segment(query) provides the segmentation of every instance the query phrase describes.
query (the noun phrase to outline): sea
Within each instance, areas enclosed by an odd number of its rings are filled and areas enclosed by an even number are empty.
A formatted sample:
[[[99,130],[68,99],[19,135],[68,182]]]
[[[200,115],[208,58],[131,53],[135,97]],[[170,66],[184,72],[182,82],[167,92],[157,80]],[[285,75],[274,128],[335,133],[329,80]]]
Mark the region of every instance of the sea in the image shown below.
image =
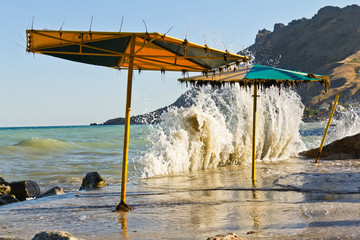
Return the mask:
[[[223,187],[241,190],[245,187],[251,187],[252,121],[253,98],[251,89],[243,89],[233,86],[215,90],[210,87],[198,90],[195,96],[195,104],[186,108],[172,108],[162,115],[163,123],[157,124],[131,125],[130,132],[128,176],[128,189],[130,198],[134,201],[144,195],[148,196],[149,201],[157,202],[162,195],[177,188],[181,188],[180,192],[189,191],[197,191],[201,188],[207,188],[204,194],[209,196],[211,190]],[[1,176],[8,182],[27,180],[35,180],[43,193],[56,185],[63,188],[65,193],[71,194],[78,193],[84,176],[89,172],[98,172],[110,186],[109,191],[115,193],[117,199],[120,190],[124,131],[124,126],[118,125],[83,126],[10,127],[0,129],[0,154]],[[258,187],[269,187],[275,180],[278,185],[309,188],[309,185],[299,183],[311,166],[311,161],[298,155],[299,152],[319,146],[328,121],[304,122],[302,118],[304,107],[298,94],[291,89],[265,88],[259,90],[257,113],[256,155]],[[359,112],[355,109],[337,110],[326,139],[326,143],[360,132],[360,121]],[[359,163],[335,163],[331,166],[317,168],[319,172],[325,172],[328,167],[332,172],[356,174],[349,182],[358,184]],[[101,230],[95,227],[89,234],[78,232],[90,239],[102,239],[95,235]],[[8,227],[8,234],[14,237],[16,227]],[[149,194],[149,186],[155,186],[157,194]],[[344,187],[338,191],[352,191],[352,186]],[[150,223],[139,223],[141,228],[145,229]],[[293,230],[304,227],[304,223],[300,222]],[[138,207],[151,207],[141,202]],[[124,232],[124,224],[117,223],[123,227],[119,232]],[[171,196],[171,202],[177,197],[185,196]],[[297,196],[289,199],[300,201]],[[196,229],[203,229],[201,223]],[[29,198],[27,202],[37,201]],[[173,231],[179,231],[180,225]],[[150,218],[157,218],[152,213]],[[197,216],[201,222],[204,218]],[[155,227],[149,227],[153,232]],[[24,231],[21,236],[27,236]],[[179,217],[174,213],[173,218]],[[192,206],[196,208],[198,202]],[[203,197],[198,201],[203,202]]]

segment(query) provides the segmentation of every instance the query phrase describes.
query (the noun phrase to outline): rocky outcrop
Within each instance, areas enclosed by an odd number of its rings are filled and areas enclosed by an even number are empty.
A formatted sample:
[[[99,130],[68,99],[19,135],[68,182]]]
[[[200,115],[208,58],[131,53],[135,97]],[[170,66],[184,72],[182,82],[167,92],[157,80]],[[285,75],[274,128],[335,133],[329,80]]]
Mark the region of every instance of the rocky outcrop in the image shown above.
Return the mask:
[[[55,187],[54,187],[44,193],[37,196],[37,198],[41,198],[45,197],[58,195],[63,194],[64,194],[64,192],[62,188],[58,186],[57,186]]]
[[[8,185],[8,181],[7,183],[1,176],[0,178],[0,185]]]
[[[8,182],[6,182],[1,176],[0,178],[0,195],[6,194],[10,194],[11,189]]]
[[[74,237],[71,233],[62,231],[45,231],[37,234],[31,239],[34,240],[82,240],[82,239]]]
[[[31,180],[27,181],[23,181],[13,182],[8,185],[11,187],[11,190],[10,194],[14,195],[18,200],[23,201],[30,197],[35,197],[40,194],[40,189],[36,182]]]
[[[359,19],[360,11],[360,5],[354,5],[343,8],[328,6],[320,9],[317,14],[310,19],[303,18],[298,20],[294,20],[287,25],[277,23],[274,26],[274,32],[264,29],[258,33],[254,44],[248,48],[255,56],[255,59],[259,64],[270,65],[302,71],[309,72],[321,69],[328,64],[340,61],[355,53],[360,50],[359,42],[360,36],[360,23]]]
[[[28,198],[39,198],[51,196],[56,195],[63,194],[64,192],[62,188],[57,186],[53,188],[42,194],[40,194],[40,189],[38,185],[35,181],[30,180],[26,181],[19,181],[8,183],[2,178],[0,176],[0,205],[3,205],[20,201],[24,201]]]
[[[87,173],[85,177],[83,178],[81,188],[80,186],[80,190],[89,190],[97,188],[100,188],[108,185],[104,179],[102,178],[98,172],[89,172],[91,173]]]
[[[6,185],[0,184],[0,195],[6,194],[10,194],[11,190],[10,186]]]
[[[334,160],[351,159],[360,159],[360,134],[356,134],[356,135],[346,137],[342,139],[338,140],[335,141],[323,147],[322,152],[320,156],[320,159]],[[308,158],[316,158],[318,153],[319,148],[315,148],[317,149],[313,149],[306,151],[302,152],[299,154]]]
[[[310,19],[303,18],[298,20],[294,20],[287,25],[276,23],[272,32],[265,29],[259,31],[256,37],[255,43],[240,53],[251,52],[255,57],[255,63],[306,72],[311,72],[319,74],[328,75],[331,77],[331,88],[328,94],[324,93],[320,85],[314,84],[309,88],[305,87],[301,88],[299,92],[306,106],[310,106],[319,105],[325,102],[332,101],[338,91],[346,91],[347,94],[342,94],[340,101],[348,100],[360,102],[360,77],[356,70],[360,65],[360,60],[359,56],[353,58],[346,62],[343,61],[351,56],[360,52],[360,6],[356,5],[352,5],[344,8],[334,7],[328,6],[321,9]],[[350,64],[345,73],[340,67],[345,64]]]
[[[0,205],[3,205],[20,201],[24,201],[28,198],[40,198],[57,195],[64,194],[64,192],[62,188],[58,186],[54,187],[42,194],[40,194],[40,189],[38,185],[35,181],[30,180],[26,181],[19,181],[8,183],[2,178],[0,176]],[[89,190],[103,187],[108,185],[104,179],[100,175],[98,172],[91,172],[86,174],[86,175],[83,179],[82,184],[79,190]]]
[[[18,202],[20,201],[16,199],[14,195],[8,194],[3,194],[5,195],[0,195],[0,205],[5,205],[11,203]]]
[[[38,185],[35,181],[30,180],[26,181],[19,181],[8,183],[4,179],[0,177],[0,206],[7,204],[21,201],[25,201],[28,198],[40,198],[52,196],[56,195],[65,194],[62,188],[58,186],[54,187],[50,189],[44,193],[40,194],[40,189]],[[81,185],[80,190],[89,190],[103,187],[108,185],[104,179],[100,175],[98,172],[90,172],[92,173],[87,173],[83,180]]]

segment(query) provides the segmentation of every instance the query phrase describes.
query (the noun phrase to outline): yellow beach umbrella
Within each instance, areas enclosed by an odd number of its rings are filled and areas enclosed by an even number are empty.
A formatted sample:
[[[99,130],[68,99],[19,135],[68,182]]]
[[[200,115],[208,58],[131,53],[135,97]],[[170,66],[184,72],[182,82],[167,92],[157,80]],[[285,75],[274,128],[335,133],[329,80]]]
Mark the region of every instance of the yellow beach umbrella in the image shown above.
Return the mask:
[[[129,137],[130,115],[133,71],[134,69],[141,70],[174,71],[189,72],[200,72],[207,73],[214,72],[221,67],[225,67],[230,65],[248,61],[248,57],[214,49],[204,45],[199,45],[183,40],[171,37],[158,33],[112,32],[74,31],[38,30],[27,30],[27,52],[38,53],[73,61],[119,69],[128,69],[127,92],[126,103],[123,160],[121,192],[121,198],[116,210],[127,210],[132,209],[126,203],[126,187]]]

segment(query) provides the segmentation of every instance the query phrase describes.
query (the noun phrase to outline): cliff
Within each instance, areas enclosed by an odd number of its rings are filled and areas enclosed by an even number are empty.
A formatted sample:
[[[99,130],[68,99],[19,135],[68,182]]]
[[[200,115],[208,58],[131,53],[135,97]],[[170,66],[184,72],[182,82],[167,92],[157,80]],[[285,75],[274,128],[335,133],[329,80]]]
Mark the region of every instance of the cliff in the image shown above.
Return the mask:
[[[301,96],[305,105],[310,106],[318,105],[333,100],[337,91],[342,91],[342,93],[340,101],[360,101],[359,91],[360,77],[358,73],[360,69],[360,6],[356,5],[352,5],[344,8],[334,7],[328,6],[321,9],[310,19],[303,18],[298,20],[294,20],[287,25],[280,23],[275,24],[272,32],[265,29],[259,31],[256,37],[255,43],[240,53],[245,53],[249,52],[254,55],[256,63],[266,65],[300,71],[328,75],[331,77],[331,86],[329,94],[325,94],[320,87],[313,85],[310,90],[306,87],[298,91]]]

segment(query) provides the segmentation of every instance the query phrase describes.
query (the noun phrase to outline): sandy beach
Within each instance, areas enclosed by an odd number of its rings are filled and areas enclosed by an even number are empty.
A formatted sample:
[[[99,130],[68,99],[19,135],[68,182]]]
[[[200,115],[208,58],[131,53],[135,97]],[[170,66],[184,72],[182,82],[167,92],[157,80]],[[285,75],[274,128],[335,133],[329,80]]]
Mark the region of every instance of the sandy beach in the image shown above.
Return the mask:
[[[249,174],[250,165],[222,167],[215,170],[200,171],[171,176],[150,178],[131,182],[126,202],[135,208],[132,212],[117,212],[113,211],[120,198],[120,189],[118,185],[110,186],[94,191],[79,191],[51,197],[7,205],[0,208],[0,238],[21,239],[31,239],[36,233],[46,230],[60,230],[70,232],[73,236],[85,239],[206,239],[217,234],[233,232],[247,239],[356,239],[360,237],[360,191],[358,187],[359,178],[360,160],[336,161],[324,161],[316,165],[309,160],[292,159],[287,162],[280,162],[273,164],[258,164],[258,178],[256,186],[252,186]]]

